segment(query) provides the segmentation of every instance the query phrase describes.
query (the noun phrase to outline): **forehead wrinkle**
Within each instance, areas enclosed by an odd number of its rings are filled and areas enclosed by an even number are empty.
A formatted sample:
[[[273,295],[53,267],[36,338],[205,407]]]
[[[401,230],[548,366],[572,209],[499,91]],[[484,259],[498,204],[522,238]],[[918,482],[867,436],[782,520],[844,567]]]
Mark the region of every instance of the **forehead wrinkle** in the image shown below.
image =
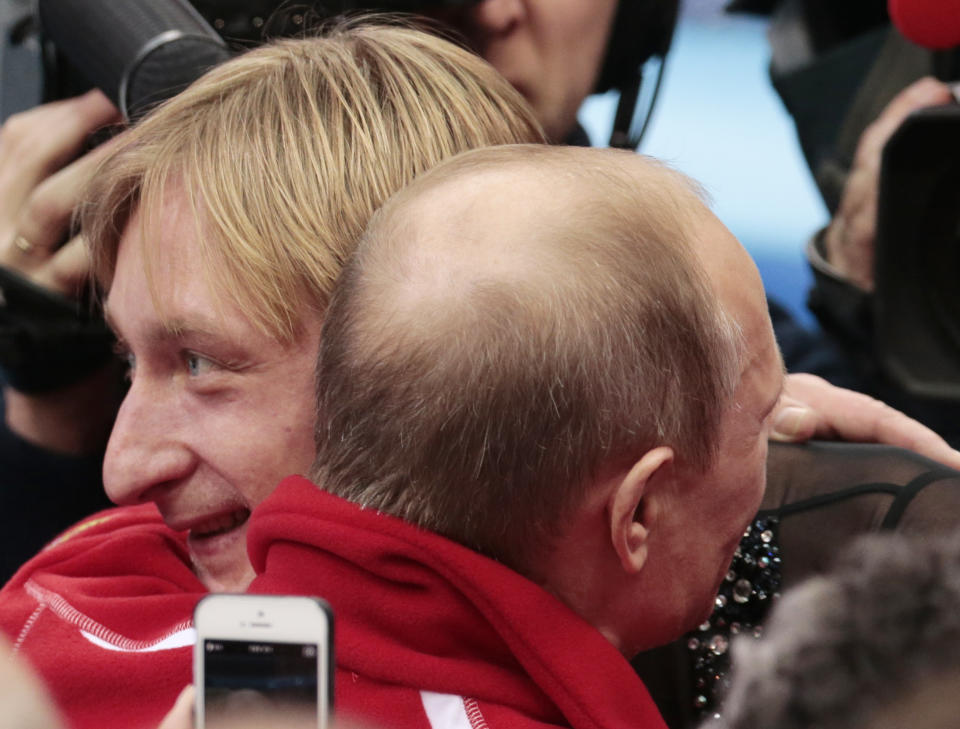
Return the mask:
[[[732,406],[738,411],[743,411],[744,407],[742,400],[742,386],[751,372],[758,373],[763,366],[763,362],[772,347],[778,363],[778,386],[775,396],[768,402],[764,403],[762,412],[765,417],[773,411],[785,391],[787,369],[781,352],[771,332],[768,342],[761,349],[753,352],[750,356],[742,358],[742,364],[739,376],[739,382],[736,389],[736,395]]]
[[[161,316],[146,327],[144,334],[144,340],[156,343],[183,339],[188,336],[211,339],[221,339],[222,335],[217,333],[216,322],[206,316],[200,315],[195,318]],[[109,327],[118,337],[123,338],[123,328],[117,318],[112,312],[108,298],[103,308],[104,318]]]
[[[151,327],[147,337],[154,339],[171,339],[182,338],[187,335],[197,335],[207,337],[215,337],[215,327],[209,326],[212,322],[190,320],[180,317],[169,317],[161,316],[157,326]]]

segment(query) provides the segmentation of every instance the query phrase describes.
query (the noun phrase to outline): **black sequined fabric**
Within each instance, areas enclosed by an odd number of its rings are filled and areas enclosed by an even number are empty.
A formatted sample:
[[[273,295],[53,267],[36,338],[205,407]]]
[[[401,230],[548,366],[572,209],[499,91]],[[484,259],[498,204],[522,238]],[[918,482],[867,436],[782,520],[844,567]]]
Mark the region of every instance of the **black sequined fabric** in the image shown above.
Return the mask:
[[[718,708],[728,684],[728,673],[730,666],[729,647],[731,639],[741,633],[760,635],[763,621],[779,593],[781,581],[781,559],[777,533],[779,520],[776,516],[757,517],[745,532],[716,598],[714,611],[708,620],[687,636],[687,649],[692,653],[695,685],[694,706],[701,720],[717,716]]]

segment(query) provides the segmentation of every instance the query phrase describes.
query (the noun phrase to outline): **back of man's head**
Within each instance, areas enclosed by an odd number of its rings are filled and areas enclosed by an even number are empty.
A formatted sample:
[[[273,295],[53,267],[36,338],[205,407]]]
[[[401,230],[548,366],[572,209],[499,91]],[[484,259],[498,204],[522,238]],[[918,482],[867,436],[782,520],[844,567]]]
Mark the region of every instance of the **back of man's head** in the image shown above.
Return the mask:
[[[715,455],[720,417],[732,394],[739,373],[736,337],[692,251],[691,230],[705,210],[693,186],[683,176],[637,155],[607,151],[516,145],[463,154],[416,180],[378,213],[339,283],[326,319],[318,370],[318,455],[312,476],[324,489],[432,530],[526,572],[537,550],[546,546],[594,479],[629,465],[643,453],[661,444],[675,448],[678,466],[704,470]]]

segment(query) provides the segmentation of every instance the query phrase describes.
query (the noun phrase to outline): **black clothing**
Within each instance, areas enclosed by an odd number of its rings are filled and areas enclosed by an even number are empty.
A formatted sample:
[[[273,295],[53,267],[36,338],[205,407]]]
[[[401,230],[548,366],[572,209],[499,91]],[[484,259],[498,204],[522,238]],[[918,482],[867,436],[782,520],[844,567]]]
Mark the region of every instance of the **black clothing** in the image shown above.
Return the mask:
[[[842,277],[826,260],[822,231],[809,242],[806,255],[814,274],[814,286],[810,291],[808,303],[822,325],[824,345],[840,353],[838,360],[846,365],[839,371],[822,370],[819,374],[835,384],[869,394],[923,423],[941,435],[954,447],[960,447],[960,403],[910,392],[882,369],[878,342],[874,327],[875,307],[874,295],[863,291]]]
[[[113,356],[114,338],[93,302],[73,300],[35,284],[17,272],[0,266],[0,381],[22,393],[35,394],[50,392],[77,382],[104,366]]]
[[[788,310],[773,299],[768,299],[768,308],[777,342],[779,346],[788,372],[815,374],[838,386],[857,391],[865,392],[865,381],[853,367],[848,353],[833,339],[823,331],[805,328]]]
[[[0,584],[5,583],[20,565],[36,554],[48,541],[82,518],[111,504],[102,489],[101,475],[103,453],[80,457],[61,454],[40,448],[15,435],[4,425],[0,430],[0,532],[3,538],[0,553]],[[4,415],[3,400],[0,396],[0,416]]]

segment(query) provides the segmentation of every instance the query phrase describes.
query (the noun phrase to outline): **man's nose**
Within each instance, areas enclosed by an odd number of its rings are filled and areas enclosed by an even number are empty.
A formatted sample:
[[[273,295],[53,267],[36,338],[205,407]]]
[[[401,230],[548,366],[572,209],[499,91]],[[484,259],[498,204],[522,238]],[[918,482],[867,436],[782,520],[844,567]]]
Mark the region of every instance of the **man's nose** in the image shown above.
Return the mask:
[[[502,33],[508,30],[525,17],[527,12],[526,5],[527,0],[483,0],[472,9],[472,22],[485,33],[494,34]]]
[[[135,380],[121,406],[109,440],[103,467],[104,486],[108,496],[115,504],[128,505],[153,500],[152,492],[174,484],[188,475],[195,466],[195,455],[180,436],[183,416],[179,408],[157,388],[139,380]]]

